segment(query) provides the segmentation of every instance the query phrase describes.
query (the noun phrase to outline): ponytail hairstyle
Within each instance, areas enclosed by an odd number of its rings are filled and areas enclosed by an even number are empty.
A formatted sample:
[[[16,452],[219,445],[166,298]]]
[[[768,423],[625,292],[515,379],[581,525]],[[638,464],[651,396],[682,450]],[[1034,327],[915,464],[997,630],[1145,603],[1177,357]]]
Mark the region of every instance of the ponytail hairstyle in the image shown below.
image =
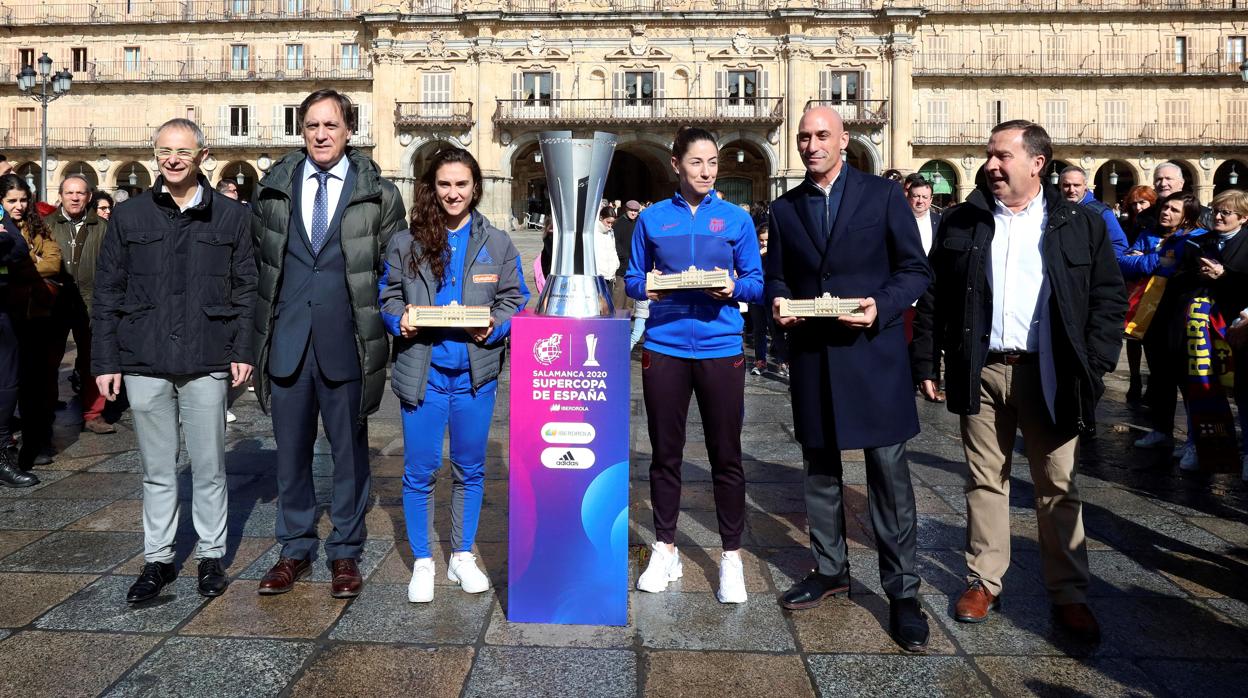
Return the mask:
[[[409,270],[410,276],[417,277],[421,264],[427,264],[436,282],[440,283],[450,259],[450,248],[447,234],[448,220],[438,198],[436,184],[438,171],[443,165],[455,163],[465,164],[470,170],[473,180],[473,192],[469,207],[470,213],[475,211],[482,197],[482,174],[478,163],[469,151],[459,148],[447,148],[436,153],[416,185],[414,200],[410,221],[412,239]]]
[[[19,228],[27,235],[32,243],[39,238],[51,239],[52,235],[47,228],[43,217],[39,214],[34,195],[25,179],[11,172],[0,176],[0,199],[11,191],[18,190],[25,192],[28,199],[28,206],[19,224]]]
[[[680,161],[686,153],[691,144],[698,141],[708,141],[715,145],[718,152],[718,145],[714,136],[707,130],[700,127],[690,126],[686,126],[679,129],[673,141],[672,150],[672,156]]]

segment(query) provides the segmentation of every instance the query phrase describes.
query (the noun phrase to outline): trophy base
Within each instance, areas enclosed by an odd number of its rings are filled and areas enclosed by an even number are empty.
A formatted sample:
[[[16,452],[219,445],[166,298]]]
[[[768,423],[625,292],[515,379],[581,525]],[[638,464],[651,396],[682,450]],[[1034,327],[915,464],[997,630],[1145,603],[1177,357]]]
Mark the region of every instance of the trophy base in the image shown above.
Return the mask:
[[[605,280],[600,276],[577,275],[561,276],[553,275],[548,278],[534,310],[537,315],[574,318],[609,317],[615,314],[610,291]]]

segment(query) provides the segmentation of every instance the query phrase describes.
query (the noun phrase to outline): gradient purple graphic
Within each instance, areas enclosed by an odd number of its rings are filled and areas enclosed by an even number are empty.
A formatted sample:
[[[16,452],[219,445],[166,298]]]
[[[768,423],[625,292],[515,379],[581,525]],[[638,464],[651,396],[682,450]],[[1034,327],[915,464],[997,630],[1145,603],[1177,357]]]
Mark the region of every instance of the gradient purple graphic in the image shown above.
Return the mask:
[[[514,316],[511,333],[511,353],[508,619],[513,622],[601,625],[627,624],[628,575],[627,560],[629,480],[630,372],[628,347],[629,323],[626,317],[581,319],[537,316],[526,311]]]

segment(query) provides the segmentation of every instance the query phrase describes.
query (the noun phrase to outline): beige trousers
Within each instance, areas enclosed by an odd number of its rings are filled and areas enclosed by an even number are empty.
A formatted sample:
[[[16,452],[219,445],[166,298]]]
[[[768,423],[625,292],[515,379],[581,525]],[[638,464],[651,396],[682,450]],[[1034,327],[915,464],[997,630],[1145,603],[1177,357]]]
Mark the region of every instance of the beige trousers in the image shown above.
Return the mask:
[[[1081,503],[1074,479],[1078,439],[1059,432],[1050,420],[1043,394],[1038,363],[1013,365],[991,364],[984,367],[981,380],[981,408],[979,414],[961,417],[961,429],[970,478],[966,490],[968,524],[966,557],[969,571],[968,582],[978,580],[994,596],[1002,593],[1002,579],[1010,563],[1009,479],[1016,432],[1021,430],[1034,484],[1039,540],[1045,585],[1053,604],[1085,603],[1089,576]]]

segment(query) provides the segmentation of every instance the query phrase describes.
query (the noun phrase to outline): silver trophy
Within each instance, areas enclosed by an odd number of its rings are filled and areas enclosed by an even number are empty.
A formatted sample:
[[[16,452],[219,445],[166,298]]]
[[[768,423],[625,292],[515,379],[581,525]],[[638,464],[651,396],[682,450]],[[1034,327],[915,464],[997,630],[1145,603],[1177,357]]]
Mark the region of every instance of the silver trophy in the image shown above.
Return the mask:
[[[574,139],[570,131],[541,132],[539,142],[551,201],[554,232],[551,271],[535,308],[537,315],[568,317],[608,317],[614,314],[610,291],[596,264],[594,240],[603,191],[617,140],[614,134],[595,132],[592,139]],[[614,270],[604,270],[607,275],[614,275]]]

